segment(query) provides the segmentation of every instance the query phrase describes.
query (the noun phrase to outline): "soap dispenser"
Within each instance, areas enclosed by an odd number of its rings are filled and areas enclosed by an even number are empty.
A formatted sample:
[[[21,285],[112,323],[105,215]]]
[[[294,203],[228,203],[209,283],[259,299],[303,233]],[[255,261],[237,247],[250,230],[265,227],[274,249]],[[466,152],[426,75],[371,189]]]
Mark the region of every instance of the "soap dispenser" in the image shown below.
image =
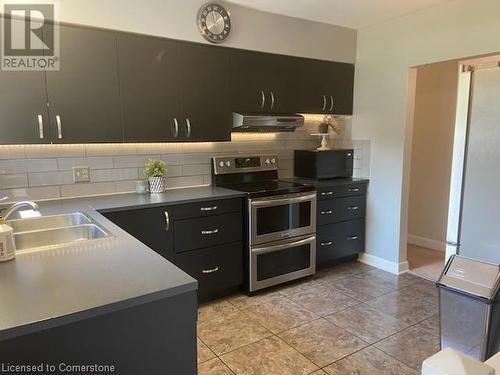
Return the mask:
[[[0,216],[0,262],[3,262],[15,259],[15,250],[13,236],[13,228],[7,225],[3,217]]]

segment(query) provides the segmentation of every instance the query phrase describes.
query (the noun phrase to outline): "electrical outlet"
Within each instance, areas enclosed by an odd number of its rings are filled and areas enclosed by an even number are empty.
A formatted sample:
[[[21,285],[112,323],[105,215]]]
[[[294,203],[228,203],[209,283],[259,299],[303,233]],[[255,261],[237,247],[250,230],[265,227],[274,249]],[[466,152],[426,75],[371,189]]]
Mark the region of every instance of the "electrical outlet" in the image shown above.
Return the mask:
[[[86,183],[90,182],[90,174],[89,167],[83,166],[85,167],[73,167],[73,179],[75,183]]]

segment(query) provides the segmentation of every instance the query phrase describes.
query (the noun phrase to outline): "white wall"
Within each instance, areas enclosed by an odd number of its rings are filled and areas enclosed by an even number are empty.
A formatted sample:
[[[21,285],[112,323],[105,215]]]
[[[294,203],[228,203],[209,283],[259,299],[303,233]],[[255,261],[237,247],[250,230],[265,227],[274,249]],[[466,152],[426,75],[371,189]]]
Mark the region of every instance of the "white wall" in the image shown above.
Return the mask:
[[[406,211],[402,210],[402,204],[408,197],[408,186],[402,184],[408,170],[403,170],[406,115],[406,103],[409,73],[409,67],[423,64],[500,51],[500,0],[458,0],[367,28],[358,32],[358,49],[356,65],[355,96],[352,138],[371,140],[370,171],[371,177],[368,200],[367,239],[367,253],[395,263],[406,261]]]
[[[408,226],[408,242],[418,245],[444,251],[445,247],[451,172],[458,86],[459,64],[457,59],[445,62],[426,65],[417,68],[413,132],[412,138]]]
[[[232,34],[224,44],[225,46],[322,59],[345,62],[354,62],[356,55],[356,30],[298,19],[254,10],[232,4],[226,4],[232,16]],[[60,21],[162,36],[177,39],[209,43],[198,33],[196,17],[200,7],[207,0],[149,0],[145,1],[131,0],[60,0]]]

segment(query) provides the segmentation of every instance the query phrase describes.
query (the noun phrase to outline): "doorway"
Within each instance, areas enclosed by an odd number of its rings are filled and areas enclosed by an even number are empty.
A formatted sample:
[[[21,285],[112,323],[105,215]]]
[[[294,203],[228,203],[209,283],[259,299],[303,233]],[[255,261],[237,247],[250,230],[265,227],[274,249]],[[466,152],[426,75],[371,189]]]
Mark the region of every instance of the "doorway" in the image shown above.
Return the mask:
[[[444,266],[445,258],[449,198],[457,101],[459,70],[459,60],[454,60],[415,67],[416,75],[413,116],[413,130],[411,144],[411,154],[409,186],[407,256],[410,272],[433,281],[438,279]]]

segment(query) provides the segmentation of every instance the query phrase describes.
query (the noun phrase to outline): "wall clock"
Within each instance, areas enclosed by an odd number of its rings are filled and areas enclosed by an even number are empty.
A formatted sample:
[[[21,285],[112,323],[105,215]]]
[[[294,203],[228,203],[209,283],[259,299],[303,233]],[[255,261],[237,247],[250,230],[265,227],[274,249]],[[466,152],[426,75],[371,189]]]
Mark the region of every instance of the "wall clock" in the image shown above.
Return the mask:
[[[213,43],[219,43],[225,40],[229,36],[231,29],[230,13],[222,6],[216,3],[207,3],[200,8],[198,15],[198,25],[201,33],[204,38]]]

